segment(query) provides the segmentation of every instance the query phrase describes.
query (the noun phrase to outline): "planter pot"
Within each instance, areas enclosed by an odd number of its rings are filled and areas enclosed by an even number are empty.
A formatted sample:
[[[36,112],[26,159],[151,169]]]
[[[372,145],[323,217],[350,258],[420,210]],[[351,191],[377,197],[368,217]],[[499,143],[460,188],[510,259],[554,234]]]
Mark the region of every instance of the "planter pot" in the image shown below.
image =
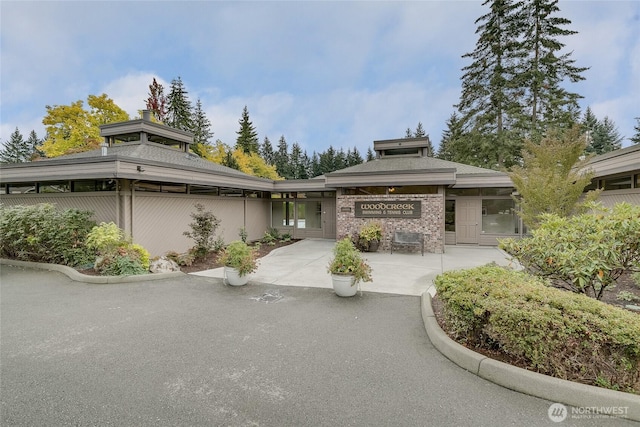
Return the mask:
[[[239,272],[235,268],[224,266],[224,270],[226,281],[229,285],[234,286],[242,286],[247,283],[249,279],[249,275],[240,276]]]
[[[378,251],[380,242],[377,240],[373,240],[369,242],[368,247],[368,252],[374,252]]]
[[[341,297],[349,297],[354,296],[357,292],[357,285],[352,285],[353,277],[349,275],[341,275],[331,274],[332,278],[333,288],[336,294]]]

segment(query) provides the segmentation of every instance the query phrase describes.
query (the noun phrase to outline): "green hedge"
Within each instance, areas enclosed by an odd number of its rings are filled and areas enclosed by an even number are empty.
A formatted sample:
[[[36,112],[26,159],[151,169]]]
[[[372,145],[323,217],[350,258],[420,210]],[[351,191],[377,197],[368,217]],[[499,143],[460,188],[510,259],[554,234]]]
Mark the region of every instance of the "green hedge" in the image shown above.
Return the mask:
[[[83,211],[72,209],[60,211],[50,204],[40,204],[29,206],[22,206],[0,207],[0,256],[7,258],[37,262],[55,263],[74,266],[92,263],[95,258],[95,252],[86,247],[86,238],[89,232],[96,223],[90,219],[94,214],[89,211]]]
[[[487,266],[468,270],[448,272],[437,277],[435,283],[439,298],[443,301],[446,329],[452,332],[457,340],[473,346],[500,350],[523,363],[531,370],[564,379],[640,394],[640,315],[601,302],[586,296],[552,288],[534,276],[496,266]]]

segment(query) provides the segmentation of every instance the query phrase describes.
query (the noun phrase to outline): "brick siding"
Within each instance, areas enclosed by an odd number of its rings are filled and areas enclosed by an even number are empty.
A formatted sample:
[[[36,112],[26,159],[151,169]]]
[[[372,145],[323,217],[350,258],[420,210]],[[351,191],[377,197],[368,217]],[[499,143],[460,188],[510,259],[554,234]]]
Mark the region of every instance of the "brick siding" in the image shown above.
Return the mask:
[[[421,200],[421,218],[406,219],[402,218],[378,218],[373,220],[380,222],[383,227],[383,235],[380,250],[389,251],[394,231],[422,232],[425,236],[425,252],[443,253],[444,249],[444,196],[440,194],[417,194],[415,195],[381,195],[363,196],[341,195],[337,196],[337,239],[352,235],[358,231],[361,226],[372,219],[355,217],[355,201],[391,200],[395,201],[416,200]],[[345,212],[343,208],[350,208],[350,212]]]

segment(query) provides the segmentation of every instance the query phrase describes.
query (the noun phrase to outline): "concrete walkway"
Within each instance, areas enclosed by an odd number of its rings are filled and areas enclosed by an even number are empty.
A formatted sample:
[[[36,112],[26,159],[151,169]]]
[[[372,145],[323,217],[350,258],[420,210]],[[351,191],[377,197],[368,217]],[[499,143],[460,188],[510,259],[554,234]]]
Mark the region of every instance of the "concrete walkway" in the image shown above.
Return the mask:
[[[423,257],[418,253],[396,252],[392,254],[388,252],[365,253],[364,256],[372,267],[373,282],[361,283],[362,291],[417,296],[422,295],[433,283],[435,277],[445,271],[475,267],[494,262],[500,265],[510,265],[507,254],[495,247],[447,246],[444,254],[425,253]],[[259,269],[251,276],[251,283],[260,283],[277,285],[322,288],[332,288],[331,279],[326,269],[332,256],[332,250],[335,244],[335,240],[313,239],[306,239],[294,244],[274,250],[268,255],[260,260]],[[223,267],[192,274],[218,278],[223,278]]]

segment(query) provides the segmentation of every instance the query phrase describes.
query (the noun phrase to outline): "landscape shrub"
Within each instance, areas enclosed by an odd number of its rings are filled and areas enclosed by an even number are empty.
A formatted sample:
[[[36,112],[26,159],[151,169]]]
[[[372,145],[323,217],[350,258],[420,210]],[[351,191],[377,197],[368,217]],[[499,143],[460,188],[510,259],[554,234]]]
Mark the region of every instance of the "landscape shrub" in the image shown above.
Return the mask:
[[[605,289],[613,284],[625,271],[640,267],[640,206],[633,206],[627,203],[622,203],[609,210],[598,205],[590,205],[594,212],[566,218],[553,214],[545,214],[539,227],[531,232],[531,237],[519,240],[511,239],[500,240],[500,248],[504,250],[518,260],[520,264],[530,272],[550,279],[553,285],[600,299]]]
[[[447,272],[437,277],[435,281],[438,296],[443,302],[445,329],[451,332],[455,339],[470,346],[502,351],[531,370],[556,377],[593,385],[598,385],[629,392],[640,393],[640,319],[639,315],[585,296],[548,287],[543,280],[528,274],[495,266],[485,266],[473,269]]]
[[[106,223],[102,222],[100,225],[93,227],[87,238],[87,245],[96,250],[99,255],[95,261],[94,268],[99,271],[102,275],[131,275],[144,274],[148,273],[150,262],[150,254],[145,248],[138,244],[134,244],[114,222]]]
[[[89,232],[96,223],[91,219],[93,212],[74,209],[58,210],[51,204],[40,204],[28,206],[22,206],[0,207],[0,253],[2,257],[26,261],[52,263],[74,266],[85,265],[93,261],[95,254],[86,244],[86,239]]]
[[[196,212],[191,213],[191,217],[194,221],[189,224],[191,231],[186,231],[182,233],[195,241],[194,253],[197,258],[203,258],[211,251],[215,248],[217,243],[215,235],[216,231],[220,224],[220,220],[210,211],[205,211],[203,204],[195,204]]]

